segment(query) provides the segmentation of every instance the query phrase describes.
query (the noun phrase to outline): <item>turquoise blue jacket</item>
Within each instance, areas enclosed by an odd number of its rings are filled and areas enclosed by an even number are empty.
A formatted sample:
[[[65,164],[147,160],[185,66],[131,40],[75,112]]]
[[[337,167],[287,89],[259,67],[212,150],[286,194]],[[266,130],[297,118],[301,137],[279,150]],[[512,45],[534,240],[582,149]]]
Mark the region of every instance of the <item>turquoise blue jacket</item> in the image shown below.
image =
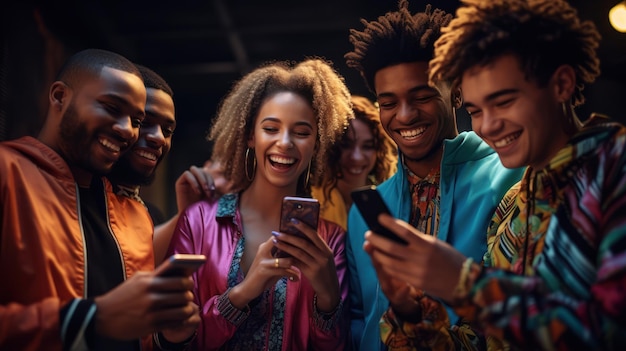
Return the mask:
[[[444,151],[441,165],[440,192],[440,219],[437,237],[449,243],[465,255],[480,263],[486,248],[486,238],[487,228],[498,204],[507,190],[521,178],[524,169],[506,169],[501,163],[496,153],[473,132],[463,132],[453,139],[444,141]],[[368,229],[357,208],[353,206],[349,211],[348,226],[347,251],[350,280],[351,308],[351,327],[353,347],[356,350],[377,350],[385,348],[380,339],[379,320],[388,307],[389,302],[381,290],[375,270],[367,253],[363,250],[364,234]],[[400,164],[398,173],[377,187],[394,217],[408,222],[411,209],[411,199],[408,181],[404,170]],[[457,316],[448,308],[452,324],[456,322]]]

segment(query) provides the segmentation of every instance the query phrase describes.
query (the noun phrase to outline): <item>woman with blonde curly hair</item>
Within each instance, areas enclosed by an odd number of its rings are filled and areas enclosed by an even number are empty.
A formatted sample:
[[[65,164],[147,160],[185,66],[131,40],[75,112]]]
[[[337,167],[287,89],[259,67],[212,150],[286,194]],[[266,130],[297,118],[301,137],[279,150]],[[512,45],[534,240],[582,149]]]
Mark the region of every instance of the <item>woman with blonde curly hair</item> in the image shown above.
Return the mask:
[[[292,224],[305,234],[306,239],[278,232],[283,196],[308,195],[310,183],[319,181],[329,149],[341,136],[352,115],[349,90],[330,64],[320,59],[312,58],[295,65],[284,63],[272,63],[256,69],[241,79],[222,102],[209,136],[214,143],[212,159],[223,166],[225,178],[232,181],[232,192],[214,200],[203,200],[189,207],[180,218],[167,253],[192,253],[205,254],[209,261],[194,274],[196,304],[200,306],[202,320],[194,344],[201,350],[233,349],[274,350],[344,349],[348,330],[345,304],[348,294],[344,249],[345,231],[337,225],[320,219],[317,231],[298,220],[292,220]],[[290,257],[274,257],[273,248],[286,252]],[[159,336],[159,341],[166,344],[169,334]]]
[[[374,103],[366,97],[353,95],[352,101],[355,118],[351,120],[340,141],[331,148],[327,163],[327,169],[319,185],[312,188],[312,195],[320,201],[321,207],[320,216],[341,226],[346,229],[348,211],[352,203],[351,194],[352,190],[362,186],[379,184],[395,173],[397,156],[396,147],[392,140],[386,133],[381,124],[378,109]]]

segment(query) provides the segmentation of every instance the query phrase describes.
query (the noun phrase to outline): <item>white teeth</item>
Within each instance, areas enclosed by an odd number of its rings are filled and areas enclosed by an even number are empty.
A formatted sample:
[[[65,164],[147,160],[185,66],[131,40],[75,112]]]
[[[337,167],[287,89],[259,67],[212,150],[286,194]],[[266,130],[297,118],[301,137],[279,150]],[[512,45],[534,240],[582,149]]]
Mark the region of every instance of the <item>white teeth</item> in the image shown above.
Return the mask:
[[[153,161],[157,159],[157,157],[155,154],[148,152],[144,150],[140,150],[136,151],[136,154],[140,156]]]
[[[402,130],[400,131],[400,135],[404,138],[414,138],[418,136],[423,133],[426,129],[426,127],[423,127],[419,128],[411,130]]]
[[[293,158],[289,158],[273,155],[272,155],[268,158],[273,162],[288,165],[294,164],[297,161]]]
[[[349,167],[348,172],[355,175],[361,174],[365,169],[365,167],[360,167],[362,168],[350,168]]]
[[[118,152],[120,151],[120,147],[119,146],[112,143],[106,139],[101,138],[99,141],[101,144],[102,145],[111,150],[111,151]]]
[[[502,147],[507,145],[511,143],[519,137],[520,133],[517,133],[509,135],[508,136],[500,140],[494,142],[494,146],[497,147]]]

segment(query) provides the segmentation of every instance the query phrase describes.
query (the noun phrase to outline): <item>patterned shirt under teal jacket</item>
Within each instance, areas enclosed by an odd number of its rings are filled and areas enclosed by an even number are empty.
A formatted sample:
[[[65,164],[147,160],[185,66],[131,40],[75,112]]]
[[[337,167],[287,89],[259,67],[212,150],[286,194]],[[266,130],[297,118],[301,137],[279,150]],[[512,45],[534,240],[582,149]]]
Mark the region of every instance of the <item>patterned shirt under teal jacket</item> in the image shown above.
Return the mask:
[[[541,170],[527,169],[522,180],[508,192],[498,207],[488,229],[488,250],[484,256],[483,268],[478,274],[468,297],[455,311],[466,320],[472,321],[473,328],[488,335],[487,346],[488,350],[623,350],[626,340],[626,128],[595,114],[586,124],[584,128],[554,157],[546,168]],[[435,349],[453,349],[459,346],[459,336],[434,333],[429,344]],[[429,334],[420,333],[419,324],[411,331],[404,327],[405,333],[424,336]],[[424,345],[426,340],[420,340],[417,344]]]

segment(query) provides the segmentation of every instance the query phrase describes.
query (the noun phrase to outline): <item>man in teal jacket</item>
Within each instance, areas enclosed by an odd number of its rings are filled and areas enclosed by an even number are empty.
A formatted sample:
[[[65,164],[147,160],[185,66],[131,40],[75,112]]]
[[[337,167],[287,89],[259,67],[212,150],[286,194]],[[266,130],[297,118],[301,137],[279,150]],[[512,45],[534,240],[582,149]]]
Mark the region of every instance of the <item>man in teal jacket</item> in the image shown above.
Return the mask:
[[[381,122],[386,131],[397,144],[399,152],[399,171],[391,178],[380,185],[378,189],[394,217],[402,219],[424,232],[446,241],[469,257],[479,261],[486,248],[486,231],[489,220],[505,192],[521,178],[522,169],[509,170],[503,167],[496,153],[473,132],[457,133],[452,99],[458,95],[451,92],[449,82],[441,82],[435,87],[428,85],[428,61],[433,57],[433,44],[440,34],[440,29],[450,21],[451,15],[437,9],[432,12],[429,4],[423,13],[411,14],[408,9],[408,2],[404,0],[399,3],[399,10],[387,14],[372,22],[363,21],[364,31],[351,30],[350,38],[355,50],[345,55],[349,66],[357,69],[376,96],[380,111]],[[395,319],[394,325],[405,330],[415,330],[428,325],[428,313],[443,313],[442,303],[376,270],[367,253],[363,250],[364,234],[368,229],[358,209],[354,207],[349,212],[347,252],[350,276],[352,340],[354,349],[365,350],[393,349],[393,340],[382,339],[378,321],[389,307]],[[451,309],[447,309],[450,323],[445,328],[467,328],[469,339],[480,342],[468,325],[458,319]],[[441,332],[438,325],[424,332]]]

